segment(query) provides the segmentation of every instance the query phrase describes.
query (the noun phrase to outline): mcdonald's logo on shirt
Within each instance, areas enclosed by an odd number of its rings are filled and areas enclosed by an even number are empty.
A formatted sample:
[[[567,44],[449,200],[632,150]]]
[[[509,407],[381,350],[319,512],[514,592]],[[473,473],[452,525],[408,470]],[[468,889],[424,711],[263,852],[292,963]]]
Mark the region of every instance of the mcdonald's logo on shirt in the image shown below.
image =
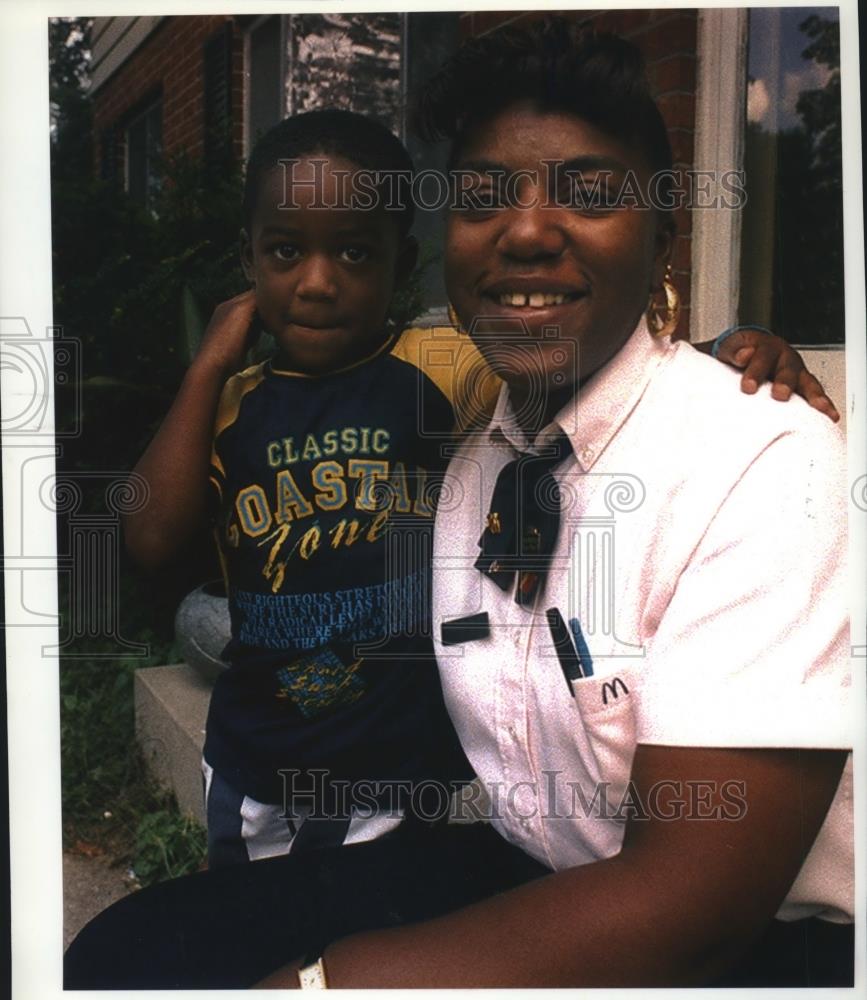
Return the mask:
[[[618,698],[620,693],[627,694],[629,693],[627,686],[620,677],[616,677],[609,681],[604,682],[602,686],[602,698],[604,706],[608,704],[609,695],[614,699]]]

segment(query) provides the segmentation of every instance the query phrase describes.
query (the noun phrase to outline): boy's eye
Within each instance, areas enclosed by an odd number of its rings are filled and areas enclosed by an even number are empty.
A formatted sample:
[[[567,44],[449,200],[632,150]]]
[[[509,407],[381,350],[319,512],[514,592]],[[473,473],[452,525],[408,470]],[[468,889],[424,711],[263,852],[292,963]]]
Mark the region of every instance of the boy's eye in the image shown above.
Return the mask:
[[[300,254],[299,248],[293,244],[283,243],[273,248],[274,255],[280,260],[285,262],[295,260]]]
[[[346,246],[339,252],[342,259],[351,263],[361,263],[369,258],[370,252],[367,248],[359,246]]]

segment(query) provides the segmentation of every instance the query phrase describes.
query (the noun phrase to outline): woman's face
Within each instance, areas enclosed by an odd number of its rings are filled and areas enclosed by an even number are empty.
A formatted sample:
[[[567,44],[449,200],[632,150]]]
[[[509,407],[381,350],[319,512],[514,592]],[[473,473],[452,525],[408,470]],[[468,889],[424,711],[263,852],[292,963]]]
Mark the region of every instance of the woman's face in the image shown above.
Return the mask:
[[[459,183],[474,194],[474,207],[451,210],[447,225],[445,275],[449,298],[461,321],[497,373],[524,396],[538,387],[547,395],[563,396],[603,365],[624,345],[646,307],[651,287],[660,287],[671,234],[655,210],[642,206],[639,190],[645,191],[650,172],[641,155],[570,113],[538,110],[529,102],[510,106],[481,126],[465,145],[455,167],[466,172]],[[507,196],[504,207],[487,207],[499,194]]]

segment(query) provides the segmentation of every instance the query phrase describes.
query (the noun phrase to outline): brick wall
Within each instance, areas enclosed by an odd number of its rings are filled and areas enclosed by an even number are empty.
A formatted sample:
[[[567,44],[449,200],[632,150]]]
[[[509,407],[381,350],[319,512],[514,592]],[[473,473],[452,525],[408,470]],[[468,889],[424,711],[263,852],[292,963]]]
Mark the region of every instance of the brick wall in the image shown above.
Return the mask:
[[[646,60],[650,82],[659,107],[667,126],[672,147],[675,170],[692,168],[694,157],[697,24],[697,12],[679,10],[617,10],[597,11],[575,10],[563,14],[602,30],[614,32],[631,40],[640,48]],[[677,231],[673,259],[674,282],[681,296],[682,312],[677,337],[688,337],[691,257],[691,217],[687,207],[674,212]],[[465,13],[461,17],[461,32],[464,37],[484,34],[506,23],[526,23],[544,16],[543,12],[490,11]]]
[[[102,156],[102,145],[107,129],[123,124],[154,96],[162,95],[163,153],[169,157],[183,150],[194,156],[200,156],[204,147],[204,98],[203,53],[205,44],[223,29],[228,21],[232,26],[232,142],[234,151],[239,158],[242,154],[243,47],[241,31],[231,18],[224,15],[180,16],[166,19],[94,95],[94,116],[98,163]]]

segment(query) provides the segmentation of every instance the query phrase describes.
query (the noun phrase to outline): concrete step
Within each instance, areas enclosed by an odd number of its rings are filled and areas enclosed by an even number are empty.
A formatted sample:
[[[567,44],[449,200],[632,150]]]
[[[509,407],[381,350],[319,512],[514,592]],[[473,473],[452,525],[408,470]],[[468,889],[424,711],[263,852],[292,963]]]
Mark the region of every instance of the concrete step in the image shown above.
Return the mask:
[[[136,735],[151,773],[162,786],[174,792],[181,811],[192,816],[205,826],[201,768],[201,760],[208,706],[213,685],[193,668],[184,663],[173,665],[143,668],[135,672],[134,688]]]
[[[137,885],[124,868],[119,866],[106,856],[91,857],[65,850],[62,863],[63,893],[63,941],[65,950],[81,929],[102,910],[135,890]]]

